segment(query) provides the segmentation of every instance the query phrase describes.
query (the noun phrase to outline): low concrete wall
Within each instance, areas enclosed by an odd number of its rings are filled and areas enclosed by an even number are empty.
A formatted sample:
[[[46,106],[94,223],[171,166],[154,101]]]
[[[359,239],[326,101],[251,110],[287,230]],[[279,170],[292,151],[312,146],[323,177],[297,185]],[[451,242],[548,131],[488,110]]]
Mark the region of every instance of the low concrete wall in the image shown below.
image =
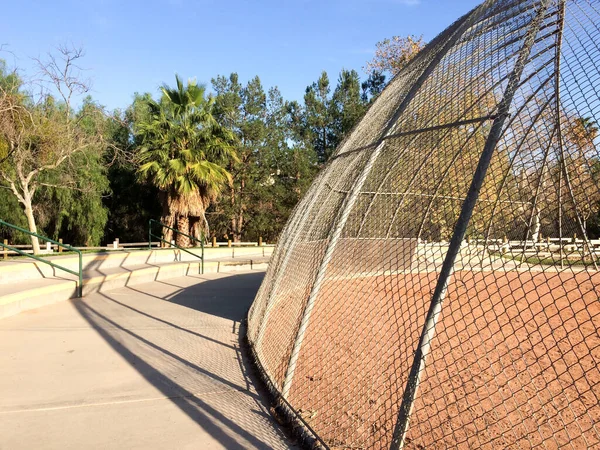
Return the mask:
[[[189,254],[188,262],[172,250],[163,250],[122,252],[113,254],[89,254],[84,257],[83,296],[98,291],[104,292],[113,289],[184,276],[200,274],[201,262]],[[0,318],[11,316],[26,311],[75,297],[77,284],[76,277],[39,262],[17,262],[0,264]],[[234,259],[220,259],[206,260],[204,264],[204,272],[230,272],[267,269],[269,257],[244,257],[240,255]],[[78,259],[71,256],[58,257],[57,263],[77,270]]]
[[[157,249],[153,250],[137,250],[83,254],[83,271],[100,271],[117,267],[130,268],[150,264],[162,264],[178,262],[198,262],[199,258],[177,249]],[[30,259],[18,259],[0,263],[0,284],[7,282],[14,282],[18,280],[28,280],[56,276],[69,279],[76,279],[72,275],[46,264]],[[212,260],[218,261],[223,260],[243,260],[265,258],[270,257],[273,251],[273,247],[250,247],[234,248],[236,256],[232,257],[232,248],[205,248],[205,265]],[[78,255],[48,257],[53,262],[74,271],[78,271]],[[193,253],[200,254],[200,249],[189,249]]]

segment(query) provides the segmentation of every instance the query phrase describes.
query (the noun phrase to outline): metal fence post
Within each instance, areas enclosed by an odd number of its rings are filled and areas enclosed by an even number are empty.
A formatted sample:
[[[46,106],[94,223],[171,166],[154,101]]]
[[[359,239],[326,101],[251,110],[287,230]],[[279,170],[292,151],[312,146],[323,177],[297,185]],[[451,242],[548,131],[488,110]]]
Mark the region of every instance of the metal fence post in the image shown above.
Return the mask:
[[[205,237],[203,234],[201,237],[201,274],[204,274],[204,241]]]
[[[5,260],[9,259],[8,258],[8,249],[7,251],[8,240],[6,239],[4,239],[3,258]]]
[[[354,184],[343,205],[337,218],[334,231],[328,243],[325,254],[321,262],[306,305],[303,314],[290,357],[282,390],[282,394],[283,398],[287,398],[291,387],[299,354],[315,303],[317,297],[323,283],[328,266],[333,256],[336,246],[363,185],[374,164],[385,145],[385,141],[382,141],[376,148],[370,156],[358,179]]]
[[[321,262],[306,305],[303,314],[290,357],[282,390],[282,398],[287,398],[290,391],[298,358],[305,334],[315,302],[324,280],[328,265],[333,255],[334,250],[344,228],[351,211],[369,174],[385,145],[385,139],[392,131],[397,118],[403,113],[419,91],[422,85],[435,69],[446,54],[476,17],[484,10],[484,6],[492,1],[488,0],[473,11],[473,13],[465,15],[457,23],[452,35],[446,42],[442,50],[438,52],[419,76],[415,83],[402,101],[392,119],[380,137],[378,145],[371,154],[361,173],[353,185],[341,208],[335,223],[335,229],[328,243],[325,254]]]
[[[83,270],[82,257],[82,253],[80,252],[79,251],[78,258],[79,273],[78,280],[78,296],[80,299],[83,295]]]
[[[316,193],[320,191],[328,179],[326,169],[321,169],[322,174],[315,180],[316,188],[311,195],[310,202],[305,206],[302,214],[295,213],[291,214],[294,219],[299,216],[297,221],[294,221],[285,228],[282,235],[286,237],[289,242],[280,240],[277,246],[278,249],[287,245],[293,249],[299,238],[299,233],[296,231],[308,220],[308,213],[312,211],[314,204],[319,197]],[[263,338],[269,316],[275,302],[274,295],[277,283],[271,281],[271,286],[268,293],[265,310],[259,326],[258,335],[254,346],[259,347]],[[377,144],[381,144],[401,113],[412,99],[417,92],[418,88],[414,86],[402,102],[393,118],[390,119]],[[457,37],[457,30],[464,26],[466,20],[470,14],[466,14],[457,21],[453,26],[451,43],[445,45],[443,53],[447,52],[451,45],[456,42]],[[421,74],[416,84],[420,85],[438,63],[441,59],[441,55],[432,60],[428,66]],[[285,272],[292,252],[288,250],[283,254],[282,261],[277,268],[276,276],[279,277],[281,273]],[[336,157],[341,155],[336,155],[329,160],[329,162],[334,161]],[[482,10],[483,5],[476,8],[475,10]],[[491,2],[493,0],[486,0],[486,4]],[[301,202],[296,208],[303,206]],[[278,250],[276,254],[281,252]]]
[[[555,94],[556,98],[555,111],[557,123],[557,135],[561,158],[563,154],[562,131],[561,119],[560,102],[561,95],[560,84],[561,59],[562,49],[562,44],[564,31],[565,9],[566,5],[565,0],[561,0],[559,7],[559,32],[555,56]],[[558,205],[558,226],[560,262],[560,268],[564,269],[564,252],[562,244],[563,231],[562,222],[562,207],[563,171],[559,170]],[[550,251],[550,242],[548,239],[548,251]]]
[[[299,233],[297,233],[297,229],[308,220],[308,216],[312,209],[318,197],[317,195],[313,195],[310,201],[304,208],[297,221],[294,221],[286,226],[286,228],[282,234],[287,240],[281,239],[278,244],[278,248],[286,249],[277,267],[276,276],[277,277],[286,270],[289,261],[294,247],[299,239]],[[273,282],[267,296],[266,303],[263,315],[260,321],[258,333],[254,344],[257,348],[261,345],[269,318],[270,314],[275,302],[275,283]],[[316,181],[317,187],[316,192],[322,188],[328,178],[326,173],[319,176]],[[270,267],[273,263],[273,254],[271,257]],[[297,209],[303,205],[301,204],[296,207]]]
[[[426,358],[429,352],[435,333],[436,326],[447,291],[449,280],[452,274],[456,258],[459,252],[469,222],[494,151],[503,131],[504,123],[509,114],[509,109],[528,58],[547,8],[548,0],[543,0],[535,18],[533,19],[506,87],[503,98],[498,107],[498,112],[486,141],[469,189],[462,206],[460,215],[455,226],[446,256],[444,260],[416,351],[403,395],[394,432],[391,446],[392,450],[402,449],[405,443],[406,436],[421,376],[425,368]]]

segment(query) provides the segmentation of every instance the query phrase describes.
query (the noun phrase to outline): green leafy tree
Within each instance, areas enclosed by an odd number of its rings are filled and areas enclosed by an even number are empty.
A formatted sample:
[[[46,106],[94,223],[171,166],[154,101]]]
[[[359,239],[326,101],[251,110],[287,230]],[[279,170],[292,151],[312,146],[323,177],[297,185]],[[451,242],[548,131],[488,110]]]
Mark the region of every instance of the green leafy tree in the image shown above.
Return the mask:
[[[10,188],[0,180],[0,217],[9,222],[22,227],[27,227],[27,221],[19,202]],[[4,60],[0,60],[0,92],[4,95],[12,94],[16,95],[22,85],[22,80],[14,70],[10,70]],[[11,229],[0,228],[0,238],[7,239],[11,242],[21,242],[26,236]],[[9,143],[4,139],[0,139],[0,167],[9,157]],[[7,111],[3,109],[0,113],[4,121],[8,120],[4,117]]]
[[[293,141],[305,148],[311,148],[317,156],[318,162],[322,164],[326,162],[346,135],[363,116],[371,98],[369,94],[364,92],[370,88],[361,86],[360,80],[357,72],[353,70],[342,70],[332,95],[327,73],[323,72],[317,81],[307,86],[303,104],[294,101],[287,104]],[[372,90],[373,94],[382,87],[373,85]],[[379,81],[370,80],[375,84]]]
[[[304,98],[304,115],[303,124],[305,128],[303,132],[304,138],[310,141],[318,157],[320,162],[325,162],[332,155],[338,140],[335,134],[334,123],[332,112],[330,93],[330,84],[328,76],[326,72],[322,73],[318,80],[307,88]]]
[[[386,75],[379,71],[375,70],[370,72],[366,81],[361,84],[362,89],[361,98],[364,104],[370,104],[382,91],[386,85]]]
[[[302,197],[310,185],[317,171],[316,155],[311,147],[306,147],[299,143],[294,142],[289,124],[288,107],[277,88],[271,88],[267,94],[266,117],[265,122],[266,134],[264,144],[257,158],[257,181],[253,194],[253,209],[246,227],[245,233],[248,238],[254,240],[261,237],[270,241],[274,241],[282,230],[293,208]]]
[[[271,88],[266,94],[257,76],[243,86],[239,81],[237,74],[233,73],[229,77],[219,76],[212,80],[216,95],[217,120],[233,129],[237,136],[237,152],[240,160],[229,163],[233,181],[209,213],[212,228],[219,230],[219,235],[233,240],[262,238],[270,240],[276,239],[291,211],[312,180],[316,167],[313,146],[305,147],[302,140],[295,140],[288,105],[277,88]]]
[[[213,87],[217,93],[216,100],[218,119],[229,126],[235,132],[237,137],[236,152],[238,156],[237,161],[232,161],[229,168],[233,181],[228,190],[228,198],[220,203],[219,211],[227,224],[223,234],[232,237],[234,241],[241,241],[248,218],[252,213],[254,194],[257,187],[261,182],[261,167],[259,162],[265,145],[266,129],[266,95],[258,77],[252,79],[243,87],[239,82],[237,74],[233,73],[228,78],[221,76],[213,79]]]
[[[357,72],[353,70],[342,70],[339,76],[338,82],[332,97],[330,105],[331,110],[330,114],[333,121],[333,145],[335,149],[344,137],[350,132],[355,125],[362,117],[366,110],[366,105],[361,95],[361,86],[359,76]]]
[[[205,213],[211,202],[215,200],[226,185],[231,182],[231,175],[225,168],[231,160],[237,159],[232,143],[234,138],[230,130],[218,123],[213,114],[214,99],[205,97],[205,87],[191,80],[185,85],[177,75],[175,88],[164,85],[161,89],[162,96],[159,102],[149,98],[146,103],[148,110],[148,116],[135,124],[136,133],[142,144],[137,154],[139,165],[138,171],[141,178],[148,180],[160,190],[163,208],[162,221],[171,227],[175,226],[184,233],[200,237],[202,232],[208,235],[209,229]],[[177,244],[183,246],[190,245],[189,239],[178,233]],[[168,229],[163,233],[168,241],[172,236]]]
[[[34,211],[39,224],[46,233],[55,239],[61,237],[67,242],[75,245],[98,246],[104,237],[104,229],[108,214],[102,198],[110,193],[107,169],[114,154],[108,131],[112,119],[104,114],[103,109],[88,96],[75,116],[81,130],[91,136],[102,136],[102,140],[72,155],[68,164],[61,165],[54,170],[46,172],[40,178],[41,186],[36,195]]]
[[[77,227],[82,242],[97,242],[100,238],[105,216],[99,199],[106,187],[98,161],[106,148],[103,133],[102,109],[86,101],[80,109],[73,108],[74,99],[88,90],[87,84],[81,80],[77,64],[83,56],[83,50],[60,47],[57,55],[50,55],[47,62],[38,61],[42,82],[58,93],[58,99],[44,92],[37,96],[33,94],[33,84],[28,90],[17,82],[14,73],[1,77],[0,90],[0,183],[12,193],[22,207],[29,231],[38,232],[38,218],[45,224],[52,221],[61,223],[65,217],[71,217],[70,228]],[[40,253],[39,243],[37,237],[31,237],[34,254]],[[60,207],[67,204],[71,205],[64,210]],[[90,219],[84,226],[84,218]]]
[[[124,242],[141,242],[147,240],[148,227],[149,219],[162,216],[162,205],[155,200],[159,197],[159,189],[147,180],[140,179],[133,156],[141,145],[141,139],[134,134],[135,123],[148,118],[147,100],[152,98],[150,94],[141,94],[135,93],[133,104],[123,112],[116,111],[109,130],[110,138],[119,148],[123,149],[123,157],[109,161],[107,175],[110,187],[110,195],[104,196],[103,201],[108,211],[108,217],[104,234],[108,243],[117,238]]]

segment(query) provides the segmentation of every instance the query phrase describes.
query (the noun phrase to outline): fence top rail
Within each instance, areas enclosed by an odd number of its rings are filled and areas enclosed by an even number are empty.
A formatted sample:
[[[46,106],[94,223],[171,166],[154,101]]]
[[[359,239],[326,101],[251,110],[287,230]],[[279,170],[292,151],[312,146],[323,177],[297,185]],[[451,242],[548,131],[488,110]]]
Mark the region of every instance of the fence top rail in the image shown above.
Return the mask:
[[[232,242],[224,241],[219,241],[215,243],[220,246],[230,246],[228,245],[234,246],[238,246],[242,247],[246,246],[250,247],[255,246],[259,246],[257,242],[238,242],[230,241]],[[261,246],[271,246],[275,244],[268,244],[263,242]]]
[[[32,253],[31,254],[16,248],[0,242],[0,246],[7,248],[29,258],[33,258],[35,260],[72,274],[78,277],[78,282],[77,295],[80,299],[82,296],[83,275],[82,252],[78,249],[30,231],[4,221],[0,219],[0,225],[15,229],[29,235],[55,244],[66,249],[74,252],[78,254],[78,260],[79,266],[77,272],[55,263]]]
[[[67,249],[75,252],[82,253],[78,249],[67,244],[62,243],[54,240],[50,238],[30,231],[15,225],[11,224],[0,219],[0,225],[15,229],[19,231],[38,238],[52,243],[56,245]]]
[[[175,245],[172,244],[168,241],[158,236],[154,235],[152,235],[162,242],[166,243],[181,251],[185,252],[198,258],[204,261],[204,247],[195,247],[197,248],[201,248],[203,253],[199,254],[193,252],[188,249]]]
[[[53,267],[57,268],[74,275],[77,276],[79,275],[79,272],[72,270],[57,264],[53,262],[49,259],[39,257],[30,253],[13,248],[11,246],[4,244],[0,242],[0,246],[7,248],[12,251],[12,253],[20,254],[29,258],[33,258],[38,261],[45,263]]]

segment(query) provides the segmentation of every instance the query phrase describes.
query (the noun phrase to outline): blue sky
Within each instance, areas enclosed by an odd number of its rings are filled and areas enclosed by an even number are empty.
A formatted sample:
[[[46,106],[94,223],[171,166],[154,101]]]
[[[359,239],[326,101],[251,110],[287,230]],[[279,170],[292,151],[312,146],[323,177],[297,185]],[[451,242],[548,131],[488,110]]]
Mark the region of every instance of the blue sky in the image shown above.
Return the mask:
[[[162,82],[173,83],[175,73],[209,84],[212,77],[236,71],[243,82],[257,74],[266,88],[277,84],[286,99],[301,99],[307,85],[316,80],[322,70],[327,70],[333,84],[341,68],[356,69],[364,79],[363,65],[372,57],[376,42],[394,35],[421,34],[429,41],[460,16],[476,6],[480,0],[264,0],[246,1],[189,0],[141,1],[136,0],[40,1],[23,0],[5,3],[2,8],[5,19],[0,34],[0,41],[12,54],[3,51],[0,56],[27,74],[32,72],[31,57],[42,56],[60,44],[69,43],[85,48],[86,56],[82,64],[93,85],[92,96],[110,109],[127,107],[134,92],[155,92]]]

